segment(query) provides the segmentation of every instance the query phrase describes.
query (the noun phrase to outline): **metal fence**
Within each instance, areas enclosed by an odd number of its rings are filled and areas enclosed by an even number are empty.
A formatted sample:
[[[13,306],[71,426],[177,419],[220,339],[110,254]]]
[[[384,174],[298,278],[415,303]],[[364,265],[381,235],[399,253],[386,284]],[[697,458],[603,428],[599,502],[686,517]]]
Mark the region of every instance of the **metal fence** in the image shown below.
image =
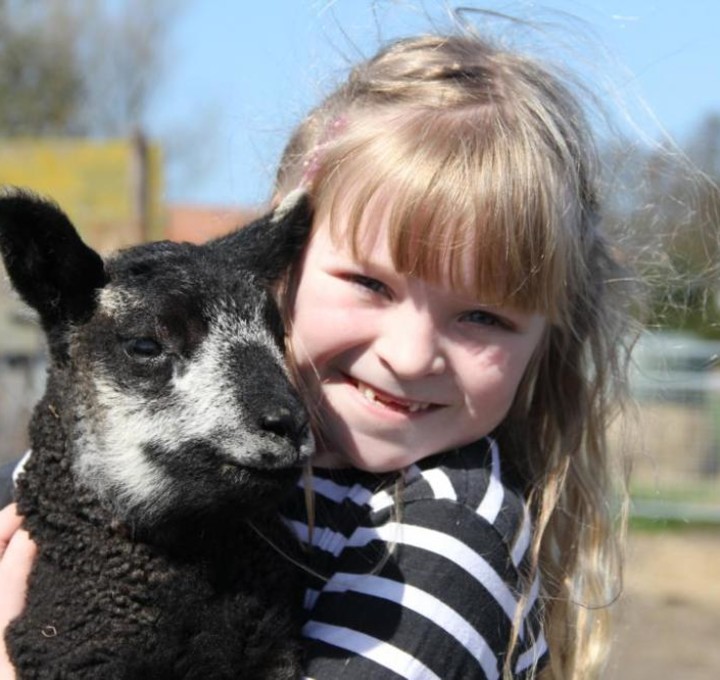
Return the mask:
[[[634,513],[639,516],[696,521],[720,521],[720,342],[706,341],[676,333],[646,334],[635,350],[632,386],[637,402],[637,420],[629,427],[633,464],[632,488]]]
[[[45,382],[46,362],[44,354],[0,354],[0,463],[19,458],[28,448],[27,426],[33,407],[42,394]]]

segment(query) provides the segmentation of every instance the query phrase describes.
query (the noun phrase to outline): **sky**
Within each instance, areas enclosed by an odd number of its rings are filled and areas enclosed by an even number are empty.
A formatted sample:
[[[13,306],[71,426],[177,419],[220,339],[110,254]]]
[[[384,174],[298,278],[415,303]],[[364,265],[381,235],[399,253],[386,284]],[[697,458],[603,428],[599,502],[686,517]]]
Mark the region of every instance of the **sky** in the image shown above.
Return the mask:
[[[448,6],[471,5],[529,20],[533,27],[522,32],[505,20],[475,17],[474,25],[548,58],[562,60],[583,76],[603,101],[613,102],[612,109],[634,135],[652,141],[669,134],[682,144],[705,115],[720,111],[720,41],[716,40],[720,17],[720,4],[715,0],[562,0],[470,3],[423,0],[185,0],[170,30],[167,46],[167,68],[146,123],[150,134],[166,145],[168,158],[181,160],[168,165],[165,194],[170,202],[225,206],[258,204],[268,199],[275,165],[291,130],[309,108],[342,79],[350,64],[372,55],[385,40],[447,26]]]

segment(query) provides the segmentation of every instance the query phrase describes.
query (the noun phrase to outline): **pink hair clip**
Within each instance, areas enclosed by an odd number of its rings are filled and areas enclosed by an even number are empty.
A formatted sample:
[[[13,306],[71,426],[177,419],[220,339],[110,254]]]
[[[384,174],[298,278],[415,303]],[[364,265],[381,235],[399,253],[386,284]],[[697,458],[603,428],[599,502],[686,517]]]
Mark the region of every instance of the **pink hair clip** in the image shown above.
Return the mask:
[[[321,160],[324,148],[333,140],[347,128],[348,118],[344,115],[334,117],[325,128],[316,146],[306,157],[302,164],[303,168],[303,173],[300,182],[300,187],[306,187],[311,184],[313,179],[317,173],[321,166]]]

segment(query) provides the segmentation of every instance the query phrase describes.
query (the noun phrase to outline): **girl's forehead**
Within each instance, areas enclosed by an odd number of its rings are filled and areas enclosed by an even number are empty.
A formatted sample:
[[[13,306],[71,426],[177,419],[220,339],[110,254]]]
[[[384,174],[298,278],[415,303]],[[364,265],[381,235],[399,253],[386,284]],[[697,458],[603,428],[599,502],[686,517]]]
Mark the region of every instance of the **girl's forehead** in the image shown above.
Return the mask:
[[[453,244],[450,234],[446,239],[426,238],[422,223],[416,226],[406,225],[404,235],[393,221],[394,213],[392,199],[380,200],[375,196],[360,213],[347,204],[339,204],[333,211],[322,215],[314,229],[319,246],[346,257],[359,264],[400,275],[421,279],[435,287],[447,289],[470,301],[482,298],[490,302],[499,303],[496,290],[491,290],[489,286],[481,293],[477,287],[478,269],[483,266],[482,258],[466,240]],[[449,220],[447,229],[453,229]]]
[[[488,179],[482,190],[461,189],[465,184],[443,182],[403,183],[392,178],[370,177],[356,168],[346,169],[323,188],[316,200],[316,223],[328,227],[335,243],[350,250],[357,261],[367,260],[380,246],[388,251],[394,271],[462,292],[486,303],[541,313],[558,322],[570,307],[569,268],[575,246],[564,223],[573,221],[572,210],[561,213],[545,210],[553,201],[525,202],[509,197]]]

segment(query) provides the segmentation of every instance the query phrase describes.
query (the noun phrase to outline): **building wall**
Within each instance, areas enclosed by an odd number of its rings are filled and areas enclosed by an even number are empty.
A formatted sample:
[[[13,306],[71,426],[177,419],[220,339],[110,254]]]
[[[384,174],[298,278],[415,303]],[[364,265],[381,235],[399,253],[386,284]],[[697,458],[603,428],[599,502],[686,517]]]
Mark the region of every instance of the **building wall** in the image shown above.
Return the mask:
[[[107,252],[134,243],[162,238],[164,231],[164,215],[162,200],[162,158],[159,146],[145,144],[142,137],[127,139],[103,140],[64,138],[16,138],[0,140],[0,184],[22,186],[49,197],[57,202],[70,217],[88,243],[101,252]]]

